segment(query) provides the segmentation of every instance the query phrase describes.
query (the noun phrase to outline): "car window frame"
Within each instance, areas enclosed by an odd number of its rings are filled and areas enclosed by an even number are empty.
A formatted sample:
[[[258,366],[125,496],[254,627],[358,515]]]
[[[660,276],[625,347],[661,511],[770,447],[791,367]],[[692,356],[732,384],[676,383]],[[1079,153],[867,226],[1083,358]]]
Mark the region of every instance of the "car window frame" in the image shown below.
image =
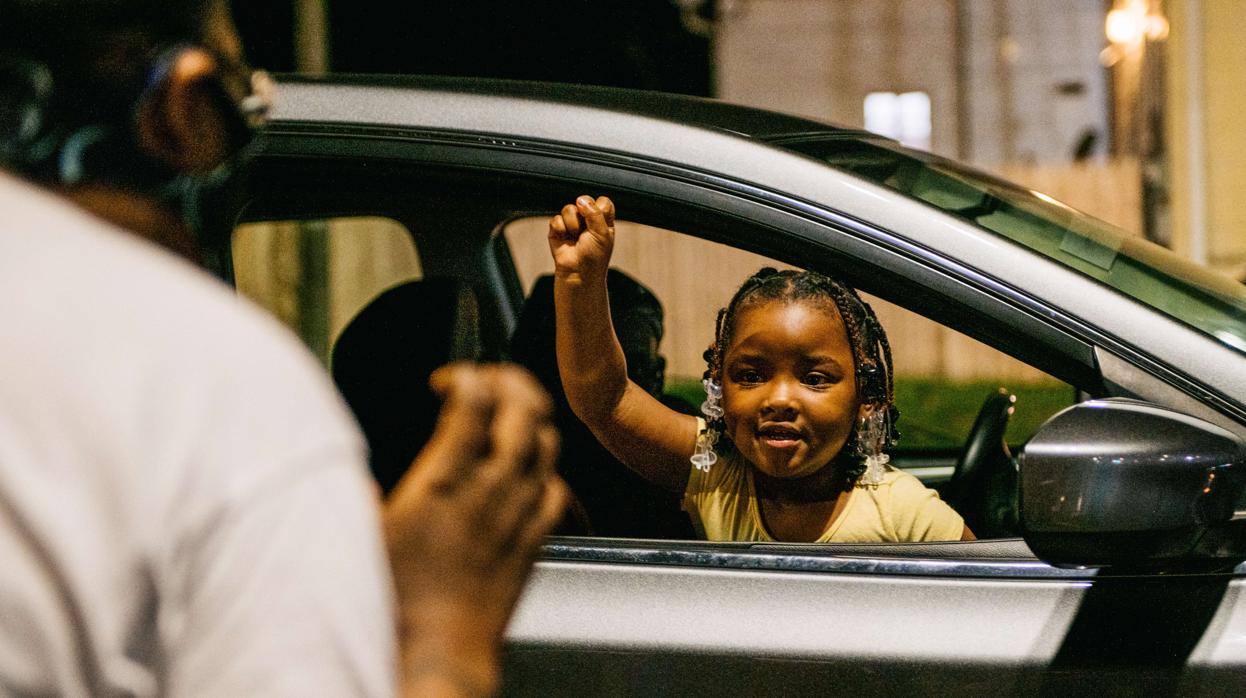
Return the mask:
[[[1114,385],[1100,376],[1095,353],[1103,348],[1087,338],[1094,328],[1078,328],[1077,321],[980,275],[890,233],[839,213],[744,184],[657,163],[641,162],[621,156],[507,142],[482,143],[480,138],[389,128],[375,129],[286,124],[285,130],[269,135],[265,148],[267,157],[319,162],[326,171],[349,160],[394,163],[417,179],[447,172],[486,178],[526,178],[570,191],[624,191],[643,204],[628,209],[632,220],[669,229],[696,231],[696,236],[809,268],[824,268],[846,259],[855,261],[845,276],[851,284],[958,330],[1095,395],[1107,395]],[[568,547],[548,546],[544,559],[581,559],[593,550],[593,561],[740,568],[771,556],[775,569],[794,571],[818,567],[856,573],[850,564],[824,561],[857,559],[836,554],[834,545],[788,546],[781,552],[753,546],[745,560],[737,549],[705,550],[706,542],[636,541],[634,546],[601,550],[592,538]],[[1070,574],[1039,563],[1004,570],[992,562],[945,556],[924,559],[920,549],[896,549],[897,557],[914,564],[892,566],[886,573],[905,575],[1041,577]],[[500,306],[515,307],[523,293],[495,281]],[[936,292],[920,294],[916,303],[896,298],[906,288]],[[513,212],[514,216],[551,211],[553,205]],[[674,198],[686,204],[676,211],[661,209]],[[781,231],[781,236],[756,236],[756,230]],[[412,224],[390,212],[369,211],[397,219],[412,228]],[[490,262],[503,277],[506,260]],[[303,201],[333,210],[334,203]],[[303,212],[308,217],[324,215],[324,209]],[[1006,321],[1025,329],[998,327]],[[985,320],[990,329],[970,325]],[[493,237],[504,221],[492,224]],[[1080,571],[1074,575],[1093,576],[1093,571]]]
[[[294,129],[270,135],[267,151],[274,155],[290,148],[332,156],[333,150],[347,150],[353,156],[481,171],[504,172],[510,176],[565,180],[571,190],[576,186],[628,192],[632,199],[629,218],[637,222],[675,230],[805,267],[855,259],[869,266],[865,271],[850,265],[836,270],[856,287],[903,306],[1025,361],[1060,379],[1099,394],[1098,374],[1093,355],[1094,344],[1050,322],[1061,314],[1057,308],[1034,308],[1035,299],[1004,293],[955,262],[914,247],[893,234],[826,209],[786,199],[774,193],[721,181],[698,173],[665,171],[655,164],[576,157],[555,145],[540,153],[516,146],[481,145],[477,137],[466,143],[445,142],[443,136],[390,128],[364,130],[368,137],[357,135],[358,127],[322,127],[311,134]],[[752,212],[753,229],[770,228],[799,246],[782,250],[771,236],[757,236],[726,224],[711,229],[705,225],[713,218],[747,222]],[[954,301],[955,309],[939,308],[922,296],[895,301],[902,288],[929,288]],[[991,317],[1002,314],[1028,329],[1024,342],[1000,326],[984,330],[982,325],[1000,325]],[[652,203],[678,198],[697,213],[662,211]],[[1042,344],[1065,364],[1053,367],[1050,358],[1036,354],[1031,337],[1042,337]],[[549,210],[517,211],[515,217]],[[893,271],[902,265],[904,274]]]

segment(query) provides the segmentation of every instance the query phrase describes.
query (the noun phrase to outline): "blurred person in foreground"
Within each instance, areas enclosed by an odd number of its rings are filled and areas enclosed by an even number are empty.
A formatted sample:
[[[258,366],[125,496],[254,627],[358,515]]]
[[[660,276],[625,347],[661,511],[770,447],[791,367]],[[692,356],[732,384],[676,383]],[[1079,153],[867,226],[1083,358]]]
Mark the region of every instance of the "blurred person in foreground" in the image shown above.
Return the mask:
[[[557,446],[548,400],[528,376],[513,368],[455,365],[433,374],[433,388],[446,398],[436,431],[381,512],[365,466],[365,445],[324,372],[292,336],[202,271],[149,241],[195,259],[206,236],[229,232],[206,214],[220,212],[231,173],[268,105],[263,83],[245,68],[224,0],[0,0],[0,306],[0,542],[0,695],[292,695],[488,694],[497,688],[500,639],[542,536],[559,518],[567,492],[553,472]]]

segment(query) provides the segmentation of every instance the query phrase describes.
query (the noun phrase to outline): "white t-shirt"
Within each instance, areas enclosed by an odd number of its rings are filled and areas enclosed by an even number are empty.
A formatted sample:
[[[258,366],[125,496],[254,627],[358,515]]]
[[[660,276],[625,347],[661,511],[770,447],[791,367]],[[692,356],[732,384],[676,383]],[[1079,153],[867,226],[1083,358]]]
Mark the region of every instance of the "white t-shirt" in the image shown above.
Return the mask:
[[[0,695],[391,696],[395,688],[392,594],[361,438],[323,371],[291,335],[195,267],[0,172]]]

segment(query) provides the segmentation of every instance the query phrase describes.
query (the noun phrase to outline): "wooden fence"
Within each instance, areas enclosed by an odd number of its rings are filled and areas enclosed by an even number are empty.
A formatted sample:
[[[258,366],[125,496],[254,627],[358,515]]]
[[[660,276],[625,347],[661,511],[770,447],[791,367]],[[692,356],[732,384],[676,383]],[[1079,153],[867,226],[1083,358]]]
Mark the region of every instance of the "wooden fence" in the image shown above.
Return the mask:
[[[1140,235],[1142,228],[1141,179],[1140,163],[1135,159],[1130,158],[1101,162],[1074,163],[1059,165],[1028,165],[1014,164],[990,168],[1005,179],[1048,195],[1072,207],[1116,226],[1130,233]]]

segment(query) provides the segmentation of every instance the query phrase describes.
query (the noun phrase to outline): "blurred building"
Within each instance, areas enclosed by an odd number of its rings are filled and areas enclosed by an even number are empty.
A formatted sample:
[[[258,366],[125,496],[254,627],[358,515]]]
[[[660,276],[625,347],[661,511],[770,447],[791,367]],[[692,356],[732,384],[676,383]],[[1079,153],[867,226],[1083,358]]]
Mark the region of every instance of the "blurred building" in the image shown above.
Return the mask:
[[[964,161],[1037,189],[1133,232],[1144,231],[1140,161],[1136,153],[1115,147],[1114,79],[1099,59],[1104,45],[1104,5],[1094,0],[722,0],[715,56],[722,98],[794,112],[889,135],[909,145]]]
[[[1246,126],[1246,95],[1241,88],[1246,82],[1246,45],[1238,30],[1246,24],[1246,4],[1235,0],[1167,0],[1162,4],[1171,26],[1165,48],[1165,123],[1166,163],[1170,181],[1172,247],[1196,260],[1241,277],[1246,269]]]
[[[1246,46],[1235,29],[1246,22],[1246,4],[1235,0],[748,0],[719,0],[715,58],[719,97],[882,131],[918,146],[1002,173],[1239,278],[1246,269],[1246,224],[1246,131],[1241,126],[1246,96],[1239,88],[1246,73]]]
[[[736,0],[723,2],[715,49],[721,98],[784,110],[858,127],[881,127],[915,146],[958,159],[988,165],[1017,162],[1043,163],[1071,161],[1093,139],[1089,154],[1100,158],[1106,151],[1110,120],[1107,75],[1096,59],[1103,42],[1103,12],[1098,3],[1081,0],[888,0]],[[911,96],[908,105],[897,99],[888,108],[888,95]]]

